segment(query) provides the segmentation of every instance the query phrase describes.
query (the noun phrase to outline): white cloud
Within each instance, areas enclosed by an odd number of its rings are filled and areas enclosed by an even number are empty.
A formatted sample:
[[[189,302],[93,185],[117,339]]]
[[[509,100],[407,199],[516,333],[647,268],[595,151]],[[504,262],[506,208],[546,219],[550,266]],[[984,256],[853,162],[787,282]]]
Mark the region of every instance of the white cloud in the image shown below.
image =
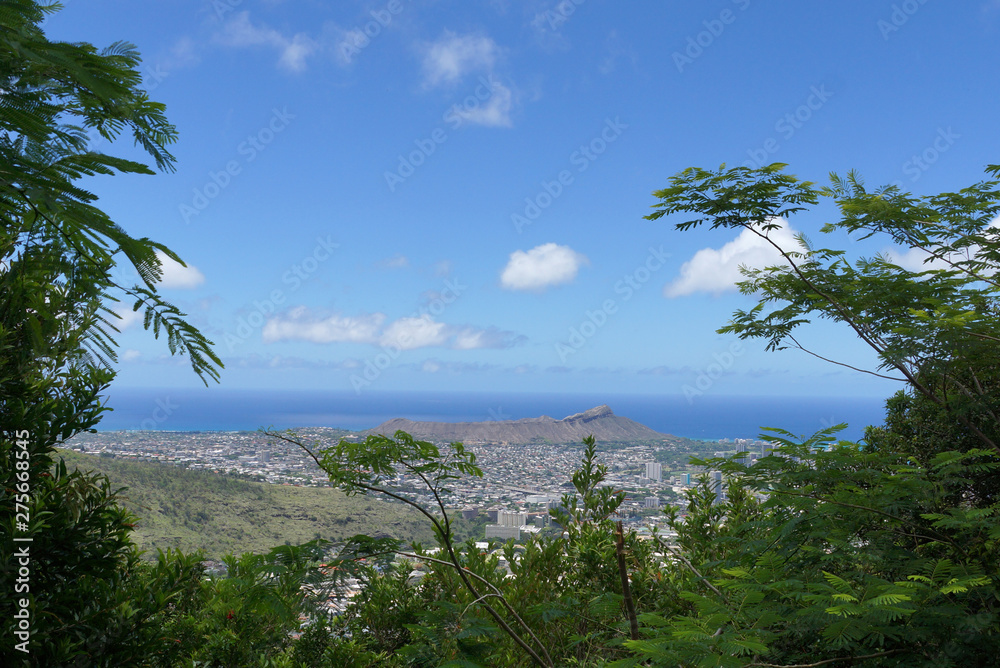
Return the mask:
[[[664,287],[664,295],[669,298],[684,296],[706,291],[715,295],[736,290],[736,283],[743,279],[739,269],[742,264],[752,268],[762,268],[784,263],[784,259],[772,245],[749,230],[744,229],[737,238],[718,249],[706,248],[697,251],[691,259],[683,264],[680,270],[680,277]],[[794,250],[800,248],[794,233],[785,220],[779,220],[780,227],[770,231],[768,236],[783,249]]]
[[[505,349],[523,342],[526,338],[522,336],[515,336],[510,332],[501,330],[495,327],[483,329],[472,327],[466,327],[455,332],[451,347],[458,350],[481,349],[485,348],[494,349]]]
[[[581,265],[590,263],[587,258],[566,246],[561,246],[554,243],[546,243],[527,251],[517,250],[511,254],[508,262],[501,275],[501,284],[505,289],[538,291],[553,286],[570,282],[575,278]]]
[[[137,361],[142,358],[142,353],[140,351],[133,349],[127,349],[120,355],[120,360],[127,363]]]
[[[242,356],[224,357],[223,361],[228,369],[235,367],[261,369],[289,368],[310,369],[340,369],[351,370],[360,368],[364,365],[358,360],[349,358],[341,361],[306,359],[301,357],[276,355],[270,356],[252,353]]]
[[[460,36],[446,30],[441,38],[425,47],[423,65],[426,85],[431,87],[456,82],[469,71],[491,71],[500,51],[493,40],[484,36],[468,35]]]
[[[499,82],[492,81],[489,98],[482,104],[473,105],[467,108],[457,104],[452,107],[454,115],[466,123],[491,127],[508,127],[512,125],[510,115],[513,97],[510,89]]]
[[[253,25],[249,18],[249,12],[245,11],[234,15],[215,36],[216,41],[226,46],[236,47],[265,46],[276,48],[279,52],[279,66],[298,73],[306,68],[306,58],[315,52],[319,47],[318,43],[304,33],[298,33],[289,38],[271,27]]]
[[[375,346],[395,347],[401,350],[436,347],[457,350],[471,350],[481,348],[508,348],[523,342],[524,337],[493,327],[482,328],[469,325],[451,325],[437,321],[426,313],[397,319],[384,326],[386,316],[381,313],[364,314],[354,317],[335,315],[320,317],[311,314],[305,306],[299,306],[272,318],[264,325],[262,336],[264,343],[276,343],[282,341],[307,341],[311,343],[364,343]]]
[[[755,268],[786,263],[769,243],[747,230],[743,230],[737,238],[718,249],[708,248],[700,250],[681,267],[680,277],[664,287],[664,295],[669,298],[684,296],[700,292],[708,292],[717,295],[724,292],[736,290],[736,283],[743,278],[739,271],[740,264]],[[915,248],[906,249],[898,248],[885,248],[882,253],[888,261],[914,272],[948,268],[948,264],[940,260],[923,263],[929,256],[926,252]],[[770,232],[769,237],[786,250],[799,250],[794,230],[783,220],[779,220],[780,227]],[[989,228],[1000,228],[1000,216],[991,222]],[[979,252],[970,246],[969,255],[974,256]]]
[[[241,47],[259,45],[266,45],[279,46],[288,42],[278,31],[265,27],[254,27],[249,18],[249,12],[244,11],[236,14],[224,24],[221,32],[216,34],[216,40],[228,46]]]
[[[167,69],[172,70],[195,65],[199,63],[200,59],[195,41],[189,37],[185,36],[178,39],[170,49],[168,62],[166,64]]]
[[[450,338],[450,348],[457,350],[486,349],[506,349],[523,343],[527,338],[522,335],[517,335],[512,332],[493,327],[489,327],[484,329],[470,326],[449,328]]]
[[[485,328],[454,325],[438,322],[426,313],[397,319],[384,326],[386,317],[383,313],[365,314],[354,317],[335,315],[320,317],[313,315],[306,306],[298,306],[267,321],[262,332],[263,343],[274,343],[284,341],[304,341],[321,344],[340,343],[360,343],[409,350],[427,347],[439,347],[463,350],[486,348],[507,348],[522,342],[525,337],[493,327]]]
[[[317,46],[313,40],[304,34],[300,33],[293,36],[291,42],[283,46],[281,54],[279,58],[279,65],[291,71],[299,72],[305,70],[305,59],[316,50]]]
[[[317,318],[311,315],[306,307],[300,306],[292,309],[285,314],[268,320],[262,331],[262,338],[265,343],[293,340],[299,340],[317,343],[330,343],[349,342],[370,343],[376,340],[378,331],[386,316],[380,313],[368,314],[356,317],[345,317],[334,315],[323,318]]]
[[[497,369],[498,365],[490,364],[448,361],[429,358],[420,363],[406,365],[426,373],[434,373],[445,372],[451,374],[463,374],[482,373]]]
[[[449,338],[445,323],[435,322],[431,316],[425,314],[418,317],[407,317],[396,320],[387,327],[380,338],[380,343],[385,346],[394,346],[402,350],[408,350],[432,346],[443,346]]]
[[[570,41],[561,29],[571,15],[563,10],[573,10],[573,3],[569,0],[562,0],[557,3],[551,3],[552,7],[538,11],[530,22],[531,29],[539,46],[547,50],[568,50],[570,46]]]
[[[192,289],[204,283],[205,277],[197,268],[190,264],[184,266],[170,258],[161,251],[157,251],[157,257],[161,263],[162,277],[157,285],[161,288],[184,289]]]
[[[891,247],[883,250],[882,255],[890,262],[912,272],[919,272],[942,269],[949,269],[953,266],[941,259],[934,258],[929,262],[924,262],[930,257],[929,253],[917,248],[906,249],[899,247]],[[950,259],[957,261],[967,260],[971,258],[979,258],[982,248],[977,244],[973,244],[960,253],[953,254]],[[1000,215],[987,225],[986,234],[991,229],[1000,229]]]
[[[138,312],[132,310],[131,305],[120,305],[112,310],[117,315],[119,319],[111,320],[112,324],[121,332],[135,324],[142,322],[144,315],[144,311],[140,309]]]
[[[377,266],[381,268],[406,268],[410,266],[409,258],[401,254],[397,254],[378,262]]]
[[[515,101],[514,88],[494,80],[494,68],[501,55],[501,50],[492,38],[474,34],[462,35],[446,30],[437,41],[423,45],[423,60],[424,88],[430,88],[457,83],[467,74],[478,73],[480,84],[474,88],[474,96],[470,95],[454,105],[446,114],[446,118],[459,124],[481,125],[488,127],[511,127],[511,110]]]
[[[951,266],[942,260],[938,259],[933,259],[925,264],[925,260],[931,257],[927,252],[917,248],[911,248],[905,251],[901,248],[888,248],[883,251],[883,254],[888,261],[899,266],[908,271],[915,272],[920,272],[937,269],[947,269]]]
[[[457,334],[454,341],[454,348],[461,350],[475,349],[483,347],[483,339],[486,334],[486,330],[480,330],[466,329]]]

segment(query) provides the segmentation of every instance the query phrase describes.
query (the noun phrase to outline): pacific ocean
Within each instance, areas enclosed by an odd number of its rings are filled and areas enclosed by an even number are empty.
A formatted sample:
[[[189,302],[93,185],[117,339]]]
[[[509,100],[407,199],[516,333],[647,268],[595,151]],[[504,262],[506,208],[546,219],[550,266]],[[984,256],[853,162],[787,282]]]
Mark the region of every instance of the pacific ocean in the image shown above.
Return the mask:
[[[859,397],[702,396],[689,399],[678,395],[578,394],[486,392],[373,392],[358,394],[349,392],[236,390],[214,388],[202,389],[114,389],[110,390],[107,405],[115,410],[105,413],[97,430],[232,431],[254,430],[260,427],[290,428],[313,426],[337,427],[355,430],[370,428],[394,417],[445,422],[508,420],[546,415],[558,419],[607,403],[616,415],[630,418],[657,431],[694,439],[757,438],[763,427],[777,427],[803,436],[843,422],[849,426],[839,437],[857,440],[863,436],[865,425],[882,423],[884,399]]]

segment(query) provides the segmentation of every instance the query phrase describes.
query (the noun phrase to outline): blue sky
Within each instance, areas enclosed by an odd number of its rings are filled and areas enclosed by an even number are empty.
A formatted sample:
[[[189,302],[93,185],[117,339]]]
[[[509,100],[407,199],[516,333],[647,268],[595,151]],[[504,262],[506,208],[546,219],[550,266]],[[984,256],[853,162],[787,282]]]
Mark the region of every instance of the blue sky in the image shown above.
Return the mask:
[[[246,0],[129,2],[73,1],[45,23],[48,37],[105,46],[120,39],[136,43],[144,57],[145,84],[179,130],[177,172],[149,177],[104,177],[89,183],[113,217],[135,235],[161,240],[186,260],[189,268],[169,267],[161,289],[217,344],[226,387],[344,390],[484,390],[674,394],[845,395],[887,396],[897,385],[811,359],[801,352],[765,353],[761,344],[715,334],[734,310],[753,303],[733,289],[737,264],[767,262],[764,251],[729,231],[676,232],[671,219],[643,220],[669,176],[687,167],[785,162],[800,177],[823,182],[829,173],[857,169],[871,185],[896,182],[920,194],[958,189],[981,179],[985,165],[999,162],[1000,2],[921,0],[903,2],[767,3],[760,0],[623,4],[597,0],[457,2],[410,0],[335,3]],[[186,362],[168,357],[166,345],[126,318],[117,387],[199,387]],[[828,357],[871,368],[874,358],[842,327],[820,324],[802,341]],[[844,238],[818,239],[818,228],[835,213],[827,204],[789,222],[817,242],[867,254],[888,250],[883,242],[862,246]],[[124,141],[110,151],[135,155]]]

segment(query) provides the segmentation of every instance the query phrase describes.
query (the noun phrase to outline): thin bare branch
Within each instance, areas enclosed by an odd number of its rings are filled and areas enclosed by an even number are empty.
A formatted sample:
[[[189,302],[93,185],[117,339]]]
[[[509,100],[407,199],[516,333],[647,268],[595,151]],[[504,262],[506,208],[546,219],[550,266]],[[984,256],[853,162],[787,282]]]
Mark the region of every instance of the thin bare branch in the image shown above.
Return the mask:
[[[787,336],[795,344],[797,348],[817,358],[830,363],[846,367],[855,371],[872,375],[881,378],[901,382],[907,382],[907,378],[898,378],[889,376],[865,369],[860,368],[841,362],[827,358],[803,347],[791,334]]]

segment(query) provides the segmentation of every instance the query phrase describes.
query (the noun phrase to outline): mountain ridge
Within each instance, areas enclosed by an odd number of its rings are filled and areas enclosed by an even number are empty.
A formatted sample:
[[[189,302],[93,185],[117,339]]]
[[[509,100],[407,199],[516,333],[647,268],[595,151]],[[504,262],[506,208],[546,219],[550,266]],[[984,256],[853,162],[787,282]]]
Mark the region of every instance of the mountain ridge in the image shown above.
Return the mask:
[[[402,418],[391,419],[371,429],[359,432],[359,436],[378,434],[390,436],[400,429],[421,440],[442,441],[460,441],[464,443],[490,443],[527,444],[545,442],[556,444],[578,443],[585,437],[592,434],[598,442],[618,442],[657,441],[676,438],[668,434],[657,432],[629,418],[615,415],[608,405],[604,404],[579,413],[574,414],[558,420],[545,415],[539,417],[510,420],[471,422],[420,422]]]

